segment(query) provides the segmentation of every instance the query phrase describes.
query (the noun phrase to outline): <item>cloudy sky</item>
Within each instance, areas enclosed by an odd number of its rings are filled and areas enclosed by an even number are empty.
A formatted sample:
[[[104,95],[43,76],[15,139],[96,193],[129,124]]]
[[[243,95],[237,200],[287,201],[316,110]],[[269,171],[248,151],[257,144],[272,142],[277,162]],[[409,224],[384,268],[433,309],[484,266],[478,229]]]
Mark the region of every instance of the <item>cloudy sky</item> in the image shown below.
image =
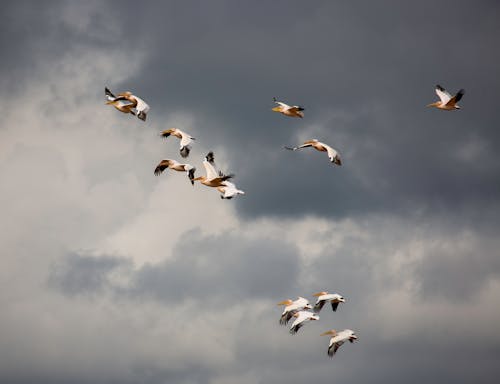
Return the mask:
[[[496,383],[500,374],[500,151],[498,91],[500,87],[500,2],[494,1],[208,1],[4,1],[0,15],[0,103],[1,251],[0,264],[0,383],[261,384],[429,382]],[[156,178],[152,170],[162,158],[179,158],[177,139],[160,140],[158,132],[173,126],[187,131],[197,139],[188,161],[200,169],[205,152],[214,150],[221,169],[236,173],[235,183],[247,194],[226,202],[206,186],[191,186],[183,174],[167,172]],[[323,309],[320,321],[306,325],[295,337],[279,326],[279,301],[323,290],[342,293],[348,300],[336,313]],[[117,92],[130,90],[151,104],[146,123],[104,105],[105,85]],[[281,148],[312,138],[323,140],[341,152],[343,167],[334,167],[317,151],[287,152]],[[445,112],[424,107],[437,99],[433,87],[438,83],[453,92],[465,88],[461,111]],[[328,339],[319,335],[330,328],[356,330],[360,342],[343,346],[332,361],[326,354]],[[293,119],[271,112],[273,96],[305,107],[305,119]]]

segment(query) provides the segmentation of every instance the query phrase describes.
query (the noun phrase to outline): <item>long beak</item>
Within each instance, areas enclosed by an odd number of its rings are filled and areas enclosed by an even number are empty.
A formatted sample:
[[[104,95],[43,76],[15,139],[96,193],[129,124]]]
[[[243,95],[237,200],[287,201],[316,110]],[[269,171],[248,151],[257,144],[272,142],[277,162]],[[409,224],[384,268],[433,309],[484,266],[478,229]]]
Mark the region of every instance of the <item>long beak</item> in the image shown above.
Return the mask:
[[[317,292],[319,293],[314,293],[313,296],[318,297],[324,294],[324,292]]]
[[[436,102],[430,104],[428,104],[427,107],[436,107],[438,103]]]
[[[331,331],[328,331],[323,333],[319,336],[331,335],[332,334]]]
[[[277,305],[288,305],[289,303],[289,301],[288,300],[284,300],[284,301],[277,303]]]
[[[277,112],[281,112],[281,111],[280,107],[274,107],[273,109],[272,107],[272,111]]]

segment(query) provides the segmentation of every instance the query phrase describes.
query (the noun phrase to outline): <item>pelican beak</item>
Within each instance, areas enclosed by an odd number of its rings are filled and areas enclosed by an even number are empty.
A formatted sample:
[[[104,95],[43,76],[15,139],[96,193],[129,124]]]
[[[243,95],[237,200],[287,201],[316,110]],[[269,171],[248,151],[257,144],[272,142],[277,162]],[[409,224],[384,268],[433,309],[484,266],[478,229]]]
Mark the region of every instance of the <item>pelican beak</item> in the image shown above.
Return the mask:
[[[281,111],[280,107],[274,107],[273,109],[272,107],[272,111],[277,112],[281,112]]]
[[[323,333],[319,336],[321,336],[330,335],[331,333],[331,331],[327,331]]]

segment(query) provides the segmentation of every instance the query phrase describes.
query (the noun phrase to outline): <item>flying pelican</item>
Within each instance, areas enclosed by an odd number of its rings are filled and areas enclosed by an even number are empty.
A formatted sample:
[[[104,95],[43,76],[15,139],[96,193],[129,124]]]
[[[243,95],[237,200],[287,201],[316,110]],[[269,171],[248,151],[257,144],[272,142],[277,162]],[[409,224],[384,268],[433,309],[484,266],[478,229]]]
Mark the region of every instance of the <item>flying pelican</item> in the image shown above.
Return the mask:
[[[273,100],[278,106],[271,109],[275,112],[277,112],[281,113],[286,116],[293,117],[298,117],[303,118],[305,114],[301,111],[304,111],[304,108],[300,106],[290,106],[284,103],[279,101],[278,102],[276,98],[273,98]]]
[[[180,155],[185,158],[189,155],[191,149],[190,145],[195,138],[180,130],[176,128],[173,128],[162,131],[160,135],[165,138],[167,138],[171,135],[176,137],[180,139]]]
[[[245,193],[244,191],[237,189],[235,185],[231,182],[227,181],[223,181],[221,186],[217,187],[217,190],[221,193],[220,197],[222,198],[220,199],[231,199],[239,194],[244,195]]]
[[[345,299],[340,295],[336,293],[330,295],[327,291],[323,291],[318,293],[313,294],[313,296],[317,297],[317,300],[314,307],[314,312],[319,313],[323,307],[326,302],[330,302],[332,307],[332,311],[336,311],[338,306],[341,302],[345,302]]]
[[[358,339],[353,330],[348,329],[338,332],[333,329],[324,333],[320,335],[323,336],[328,335],[332,336],[330,340],[328,349],[327,353],[331,358],[335,354],[342,344],[343,345],[347,340],[352,343]]]
[[[323,152],[327,152],[329,158],[331,162],[337,165],[342,165],[339,153],[334,149],[328,145],[324,143],[320,142],[316,139],[305,141],[302,145],[294,147],[288,147],[286,146],[283,148],[294,151],[304,148],[308,147],[312,147],[319,151]]]
[[[154,175],[158,176],[167,168],[177,171],[182,172],[186,172],[190,181],[193,186],[194,184],[194,175],[196,168],[189,164],[182,164],[175,160],[169,159],[163,159],[157,166],[154,171]]]
[[[206,172],[206,176],[201,176],[193,179],[193,181],[199,181],[205,186],[218,188],[219,187],[225,187],[224,181],[225,182],[235,176],[231,174],[226,175],[219,171],[218,174],[214,167],[214,155],[212,151],[208,153],[203,162]]]
[[[314,312],[304,311],[298,311],[292,316],[296,318],[295,320],[292,324],[289,332],[292,334],[296,334],[301,327],[306,323],[313,320],[319,320],[319,316],[313,313]]]
[[[465,92],[465,89],[461,89],[452,97],[441,85],[436,85],[435,89],[436,93],[441,100],[427,105],[429,107],[435,107],[439,109],[445,110],[449,110],[460,109],[460,106],[456,105],[457,102],[461,100]]]
[[[121,93],[116,96],[105,86],[105,95],[107,100],[106,104],[112,105],[118,110],[124,113],[130,113],[137,116],[137,117],[145,122],[147,114],[150,108],[148,104],[138,97],[134,95],[128,91]]]
[[[280,318],[279,323],[282,325],[286,325],[296,312],[300,311],[304,309],[312,309],[312,306],[310,305],[308,300],[302,297],[298,297],[295,301],[289,299],[281,302],[276,305],[284,305],[285,307],[283,312]]]

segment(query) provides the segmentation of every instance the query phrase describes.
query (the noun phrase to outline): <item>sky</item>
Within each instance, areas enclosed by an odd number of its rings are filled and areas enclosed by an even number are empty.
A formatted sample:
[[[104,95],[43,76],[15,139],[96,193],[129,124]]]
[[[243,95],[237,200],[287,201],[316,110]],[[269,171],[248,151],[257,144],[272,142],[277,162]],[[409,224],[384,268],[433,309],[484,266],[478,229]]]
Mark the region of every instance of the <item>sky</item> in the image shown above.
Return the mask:
[[[313,383],[496,383],[500,374],[500,236],[500,123],[497,94],[500,84],[500,4],[496,1],[252,1],[3,1],[0,13],[0,102],[3,108],[0,123],[0,246],[0,382],[13,384],[162,383],[196,384]],[[161,159],[180,159],[177,138],[161,139],[159,132],[175,126],[197,138],[188,160],[201,172],[204,155],[213,149],[218,167],[235,175],[234,182],[247,194],[222,201],[217,192],[199,184],[191,186],[184,174],[166,171],[158,178],[152,172]],[[324,290],[341,294],[347,299],[335,313],[325,307],[318,322],[309,323],[293,336],[278,321],[282,310],[276,303]],[[146,123],[105,105],[104,86],[115,92],[132,91],[151,106]],[[330,165],[325,154],[312,150],[291,152],[283,149],[316,137],[340,151],[342,167]],[[360,340],[343,346],[332,360],[327,356],[328,338],[319,335],[332,328],[355,330]],[[436,83],[453,93],[465,88],[460,110],[448,112],[425,107],[436,100]],[[306,107],[304,119],[291,119],[271,111],[274,98]]]

